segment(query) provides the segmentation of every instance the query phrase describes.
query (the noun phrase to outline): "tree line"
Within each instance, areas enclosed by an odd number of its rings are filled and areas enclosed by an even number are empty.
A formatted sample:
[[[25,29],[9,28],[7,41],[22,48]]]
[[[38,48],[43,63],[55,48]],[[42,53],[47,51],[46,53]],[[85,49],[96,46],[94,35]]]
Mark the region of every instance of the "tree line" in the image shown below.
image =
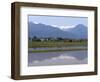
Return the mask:
[[[31,41],[36,41],[40,42],[45,41],[61,41],[74,42],[78,42],[87,41],[87,39],[72,39],[59,37],[55,38],[50,37],[46,38],[39,38],[35,36],[31,37],[29,37],[28,40]]]

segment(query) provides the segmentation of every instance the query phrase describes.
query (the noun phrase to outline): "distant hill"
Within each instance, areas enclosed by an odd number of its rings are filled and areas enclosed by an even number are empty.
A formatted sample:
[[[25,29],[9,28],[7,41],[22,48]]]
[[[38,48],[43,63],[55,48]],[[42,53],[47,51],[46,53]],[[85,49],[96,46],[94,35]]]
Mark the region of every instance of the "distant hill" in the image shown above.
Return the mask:
[[[81,24],[80,24],[73,28],[67,29],[66,31],[59,29],[59,28],[48,25],[42,24],[41,23],[37,24],[33,23],[34,22],[29,22],[28,27],[28,36],[31,37],[35,36],[39,38],[53,37],[54,38],[60,37],[64,38],[77,39],[86,39],[87,37],[87,27]]]
[[[71,33],[77,36],[76,38],[78,38],[87,39],[88,35],[88,31],[87,27],[81,24],[76,25],[74,28],[65,29],[67,30],[65,31]]]

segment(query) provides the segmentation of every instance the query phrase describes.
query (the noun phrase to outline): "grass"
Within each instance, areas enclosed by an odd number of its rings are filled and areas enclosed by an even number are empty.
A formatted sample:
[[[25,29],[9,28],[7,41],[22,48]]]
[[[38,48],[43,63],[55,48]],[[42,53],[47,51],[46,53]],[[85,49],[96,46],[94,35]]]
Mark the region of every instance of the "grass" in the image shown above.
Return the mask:
[[[79,42],[78,41],[74,42],[70,42],[58,41],[47,41],[39,42],[35,41],[31,42],[29,40],[28,47],[31,48],[35,48],[40,47],[38,48],[45,47],[61,47],[74,46],[86,46],[87,45],[87,41],[83,41]]]
[[[53,52],[66,51],[71,51],[75,50],[73,51],[78,50],[87,50],[87,48],[67,48],[70,46],[73,46],[71,47],[76,46],[87,46],[87,41],[76,41],[72,42],[62,41],[42,41],[44,42],[36,41],[29,41],[28,46],[28,48],[51,48],[58,47],[59,48],[64,47],[68,47],[65,49],[57,49],[51,50],[53,49],[49,50],[35,50],[29,51],[29,53],[33,53],[46,52]]]

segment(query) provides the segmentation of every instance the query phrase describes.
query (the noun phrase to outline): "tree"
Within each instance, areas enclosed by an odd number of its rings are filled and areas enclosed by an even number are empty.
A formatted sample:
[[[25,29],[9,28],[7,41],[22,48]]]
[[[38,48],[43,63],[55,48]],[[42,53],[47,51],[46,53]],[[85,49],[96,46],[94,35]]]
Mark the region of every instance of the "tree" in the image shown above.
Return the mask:
[[[59,37],[56,39],[59,41],[63,40],[63,38]]]
[[[38,40],[37,39],[37,37],[35,35],[32,39],[32,41]]]

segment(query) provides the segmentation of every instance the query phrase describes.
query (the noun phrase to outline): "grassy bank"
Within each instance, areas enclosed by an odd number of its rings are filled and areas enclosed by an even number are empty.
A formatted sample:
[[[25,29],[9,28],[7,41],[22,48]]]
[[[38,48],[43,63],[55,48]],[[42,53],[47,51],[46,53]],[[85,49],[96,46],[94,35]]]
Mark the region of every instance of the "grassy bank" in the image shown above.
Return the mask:
[[[74,46],[86,46],[87,45],[87,41],[83,41],[79,42],[79,41],[74,42],[70,42],[58,41],[45,41],[41,42],[33,41],[30,42],[29,40],[28,45],[28,47],[31,48],[35,48],[40,47],[38,48],[45,47],[61,47]]]

